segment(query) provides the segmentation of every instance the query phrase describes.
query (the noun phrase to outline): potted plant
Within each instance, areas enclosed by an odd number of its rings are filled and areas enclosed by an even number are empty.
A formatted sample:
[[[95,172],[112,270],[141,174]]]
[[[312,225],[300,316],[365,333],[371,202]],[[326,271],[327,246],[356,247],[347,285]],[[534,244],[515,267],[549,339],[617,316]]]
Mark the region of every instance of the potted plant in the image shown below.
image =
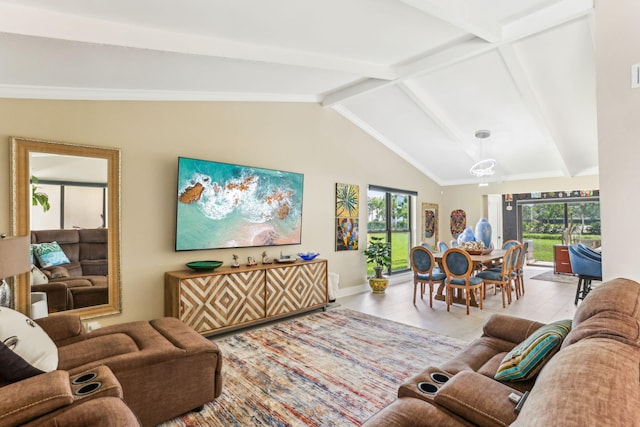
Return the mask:
[[[369,278],[369,283],[374,293],[383,293],[388,285],[388,279],[382,275],[382,270],[391,266],[391,250],[390,243],[384,241],[384,239],[380,237],[375,237],[371,236],[368,247],[364,251],[368,264],[370,263],[374,265],[375,275]]]
[[[31,176],[31,180],[32,186],[31,184],[32,205],[37,206],[38,204],[42,206],[44,212],[46,212],[50,209],[50,205],[48,195],[45,193],[41,192],[37,184],[39,183],[39,179],[35,176]]]

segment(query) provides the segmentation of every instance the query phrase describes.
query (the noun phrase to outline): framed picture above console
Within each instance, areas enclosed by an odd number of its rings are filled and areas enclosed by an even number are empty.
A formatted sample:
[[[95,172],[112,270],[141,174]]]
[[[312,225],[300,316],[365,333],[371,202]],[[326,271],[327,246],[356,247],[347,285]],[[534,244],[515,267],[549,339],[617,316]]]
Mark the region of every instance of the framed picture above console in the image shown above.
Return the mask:
[[[176,225],[176,251],[189,250],[301,244],[303,188],[304,174],[290,172],[180,157],[178,162],[177,216]]]

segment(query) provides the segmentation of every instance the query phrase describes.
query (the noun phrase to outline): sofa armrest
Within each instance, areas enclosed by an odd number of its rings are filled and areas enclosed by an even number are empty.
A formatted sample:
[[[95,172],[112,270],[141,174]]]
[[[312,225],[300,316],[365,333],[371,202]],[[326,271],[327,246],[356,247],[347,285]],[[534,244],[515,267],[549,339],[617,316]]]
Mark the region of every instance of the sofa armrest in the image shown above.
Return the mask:
[[[472,425],[472,424],[433,405],[425,401],[410,397],[403,397],[397,399],[376,413],[363,423],[361,427],[431,427],[435,426],[442,427],[467,427]]]
[[[435,404],[479,426],[506,426],[514,422],[517,416],[514,412],[516,404],[509,400],[509,394],[514,393],[519,397],[521,393],[493,379],[471,371],[464,371],[455,375],[440,388],[433,398]]]
[[[50,282],[46,284],[32,285],[30,290],[33,292],[45,292],[47,296],[47,304],[49,313],[55,313],[53,312],[64,311],[73,308],[70,304],[70,297],[66,283],[62,282]]]
[[[67,371],[52,371],[10,384],[0,388],[0,425],[20,425],[64,406],[71,405],[74,401]]]
[[[487,336],[497,338],[517,344],[525,340],[530,335],[539,328],[546,324],[526,319],[502,314],[492,314],[485,322],[483,326],[483,336]]]
[[[58,313],[42,318],[36,320],[36,321],[56,344],[57,345],[65,340],[78,336],[84,333],[84,327],[79,316],[77,314],[65,313]]]
[[[98,399],[92,400],[75,405],[66,409],[62,409],[59,413],[53,414],[45,420],[39,419],[22,427],[84,427],[88,426],[97,427],[139,427],[140,423],[136,416],[121,398],[113,397],[103,397]]]

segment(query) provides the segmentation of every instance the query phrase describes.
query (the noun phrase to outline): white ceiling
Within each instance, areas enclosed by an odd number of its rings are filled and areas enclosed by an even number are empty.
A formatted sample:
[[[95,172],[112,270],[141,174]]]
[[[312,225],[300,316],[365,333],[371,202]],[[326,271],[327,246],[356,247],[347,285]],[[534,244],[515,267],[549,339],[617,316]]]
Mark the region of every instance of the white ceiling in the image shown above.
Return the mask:
[[[498,161],[497,173],[489,181],[592,175],[598,173],[593,22],[593,0],[64,0],[0,0],[0,97],[60,99],[215,100],[313,102],[334,109],[441,185],[477,183],[468,170],[480,158],[491,157]],[[492,135],[482,143],[473,136],[478,129],[489,129]]]

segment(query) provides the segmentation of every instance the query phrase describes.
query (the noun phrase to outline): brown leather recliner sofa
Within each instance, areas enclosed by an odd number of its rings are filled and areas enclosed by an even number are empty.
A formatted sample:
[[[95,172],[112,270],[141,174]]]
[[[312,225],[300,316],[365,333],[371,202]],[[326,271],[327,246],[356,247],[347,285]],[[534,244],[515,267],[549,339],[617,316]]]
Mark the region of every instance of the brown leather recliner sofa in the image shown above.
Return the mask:
[[[474,426],[584,426],[588,425],[609,426],[640,426],[640,383],[640,283],[625,279],[615,279],[602,284],[591,292],[576,310],[570,332],[562,342],[560,350],[549,359],[535,377],[525,382],[514,381],[502,382],[495,380],[494,376],[505,354],[543,325],[537,322],[499,314],[493,315],[485,321],[483,336],[473,342],[455,358],[440,367],[431,367],[411,378],[399,388],[397,399],[365,422],[362,426],[371,427]],[[511,397],[519,400],[519,414]]]
[[[31,244],[49,243],[54,241],[58,243],[71,262],[52,267],[42,268],[36,264],[48,278],[49,283],[31,286],[33,292],[47,292],[47,303],[50,313],[108,303],[108,229],[65,229],[61,230],[41,230],[31,231]]]
[[[140,423],[135,415],[122,399],[122,389],[111,371],[105,365],[79,374],[70,376],[68,372],[59,370],[38,375],[0,388],[0,425],[6,426],[71,427],[84,427],[88,426],[105,427],[139,427]],[[96,383],[101,384],[98,389],[87,392]]]
[[[118,324],[86,332],[78,316],[70,313],[59,313],[36,321],[54,342],[58,350],[58,370],[42,374],[0,387],[0,425],[14,425],[18,424],[62,426],[72,425],[105,425],[122,426],[137,425],[136,416],[142,426],[153,426],[200,407],[219,396],[222,389],[221,367],[222,357],[217,346],[177,319],[167,318]],[[90,398],[77,395],[84,385],[100,382],[102,387],[88,394],[95,402],[88,406]],[[101,424],[90,419],[94,412],[117,420],[110,424]],[[89,373],[96,373],[96,378],[73,383]],[[65,423],[74,417],[85,422]],[[127,412],[127,407],[136,415],[132,418]],[[120,396],[126,405],[116,402]]]

